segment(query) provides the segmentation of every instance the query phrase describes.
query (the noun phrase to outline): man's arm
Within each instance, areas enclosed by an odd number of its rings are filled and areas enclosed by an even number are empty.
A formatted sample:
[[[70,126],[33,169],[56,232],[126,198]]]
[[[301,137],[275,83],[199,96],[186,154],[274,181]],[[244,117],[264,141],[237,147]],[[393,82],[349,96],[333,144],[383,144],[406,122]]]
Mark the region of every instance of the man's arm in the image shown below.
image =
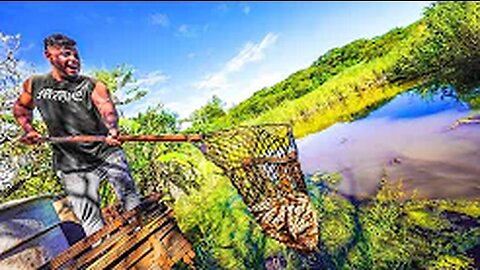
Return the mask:
[[[110,92],[104,83],[98,80],[92,93],[92,100],[99,112],[105,124],[109,131],[109,135],[106,142],[110,145],[119,145],[120,143],[117,139],[119,134],[118,127],[118,115],[114,104],[111,98]]]
[[[34,104],[32,95],[31,82],[31,77],[23,83],[23,90],[21,94],[17,100],[14,104],[13,109],[13,114],[17,122],[21,127],[25,133],[23,137],[19,140],[27,144],[32,144],[37,143],[41,141],[41,135],[33,128],[32,124]]]

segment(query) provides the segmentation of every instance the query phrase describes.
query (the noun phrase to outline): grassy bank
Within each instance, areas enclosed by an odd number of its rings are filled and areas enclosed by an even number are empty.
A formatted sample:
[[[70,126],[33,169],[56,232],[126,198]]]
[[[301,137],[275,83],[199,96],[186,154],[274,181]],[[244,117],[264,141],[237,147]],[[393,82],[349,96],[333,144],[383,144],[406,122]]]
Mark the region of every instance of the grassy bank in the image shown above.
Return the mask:
[[[244,204],[227,179],[215,173],[215,168],[205,163],[206,167],[212,174],[198,191],[177,201],[175,205],[175,211],[182,230],[187,233],[197,253],[196,264],[200,269],[262,269],[273,260],[281,263],[282,269],[475,269],[475,253],[480,245],[480,202],[463,200],[420,200],[413,197],[408,197],[398,182],[390,182],[384,177],[375,195],[368,200],[358,201],[347,198],[335,191],[339,181],[331,181],[329,175],[311,176],[307,178],[308,191],[318,217],[319,235],[320,240],[316,251],[309,254],[303,254],[287,248],[263,234]]]

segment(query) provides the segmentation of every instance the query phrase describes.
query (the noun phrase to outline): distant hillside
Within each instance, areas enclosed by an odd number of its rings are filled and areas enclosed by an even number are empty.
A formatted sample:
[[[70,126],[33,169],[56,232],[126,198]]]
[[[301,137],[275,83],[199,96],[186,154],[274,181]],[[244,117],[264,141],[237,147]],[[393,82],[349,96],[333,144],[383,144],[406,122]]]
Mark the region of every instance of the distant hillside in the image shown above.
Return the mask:
[[[225,113],[220,108],[221,103],[216,96],[206,105],[197,111],[192,131],[197,132],[210,132],[222,128],[238,124],[270,122],[289,122],[296,121],[304,116],[312,116],[314,110],[323,107],[318,105],[307,105],[312,107],[299,109],[295,108],[289,108],[287,113],[284,108],[288,108],[290,103],[297,102],[310,93],[321,91],[325,93],[332,92],[321,86],[337,81],[337,77],[344,77],[353,70],[364,69],[360,66],[366,66],[373,62],[388,62],[388,68],[378,68],[372,72],[380,77],[385,78],[387,71],[399,57],[392,58],[387,56],[398,49],[404,49],[405,42],[412,42],[412,37],[418,32],[420,21],[405,28],[396,28],[383,35],[370,39],[360,39],[352,42],[342,47],[332,49],[314,61],[310,67],[297,71],[284,80],[270,87],[261,89]],[[361,76],[357,74],[351,79],[364,86],[359,87],[363,89],[365,85],[373,85],[377,83],[360,80]],[[312,100],[323,100],[316,97]],[[300,120],[309,120],[305,118]],[[384,99],[383,95],[380,99]]]
[[[346,69],[360,63],[367,62],[383,56],[395,47],[408,36],[413,27],[405,28],[396,28],[381,36],[371,39],[360,39],[352,42],[342,47],[332,49],[325,54],[319,57],[310,67],[296,72],[284,80],[271,87],[262,89],[256,92],[253,96],[242,102],[228,112],[229,120],[236,123],[250,119],[279,105],[286,100],[294,100],[316,89],[321,85],[336,75],[342,72]]]

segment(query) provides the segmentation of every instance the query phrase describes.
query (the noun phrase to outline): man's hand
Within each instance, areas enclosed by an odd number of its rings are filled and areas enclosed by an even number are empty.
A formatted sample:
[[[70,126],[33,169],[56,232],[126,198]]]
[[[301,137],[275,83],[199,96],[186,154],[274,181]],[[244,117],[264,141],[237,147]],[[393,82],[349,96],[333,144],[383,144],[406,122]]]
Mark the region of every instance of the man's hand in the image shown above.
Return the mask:
[[[106,143],[109,145],[113,146],[117,146],[121,145],[122,142],[118,140],[119,133],[118,129],[112,128],[113,129],[109,129],[109,133],[107,137],[106,138]]]
[[[24,134],[19,140],[19,141],[28,145],[30,145],[37,144],[42,142],[42,137],[37,131],[33,130]]]

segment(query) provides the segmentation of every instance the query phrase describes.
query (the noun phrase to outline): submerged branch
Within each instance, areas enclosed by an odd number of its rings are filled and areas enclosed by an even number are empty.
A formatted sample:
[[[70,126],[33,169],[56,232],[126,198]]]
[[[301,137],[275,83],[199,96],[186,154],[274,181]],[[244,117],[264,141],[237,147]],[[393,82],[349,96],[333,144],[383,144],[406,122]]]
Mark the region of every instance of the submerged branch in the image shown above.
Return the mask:
[[[480,113],[475,113],[475,114],[459,119],[452,124],[449,129],[451,130],[452,129],[456,128],[460,125],[467,124],[480,124]]]

